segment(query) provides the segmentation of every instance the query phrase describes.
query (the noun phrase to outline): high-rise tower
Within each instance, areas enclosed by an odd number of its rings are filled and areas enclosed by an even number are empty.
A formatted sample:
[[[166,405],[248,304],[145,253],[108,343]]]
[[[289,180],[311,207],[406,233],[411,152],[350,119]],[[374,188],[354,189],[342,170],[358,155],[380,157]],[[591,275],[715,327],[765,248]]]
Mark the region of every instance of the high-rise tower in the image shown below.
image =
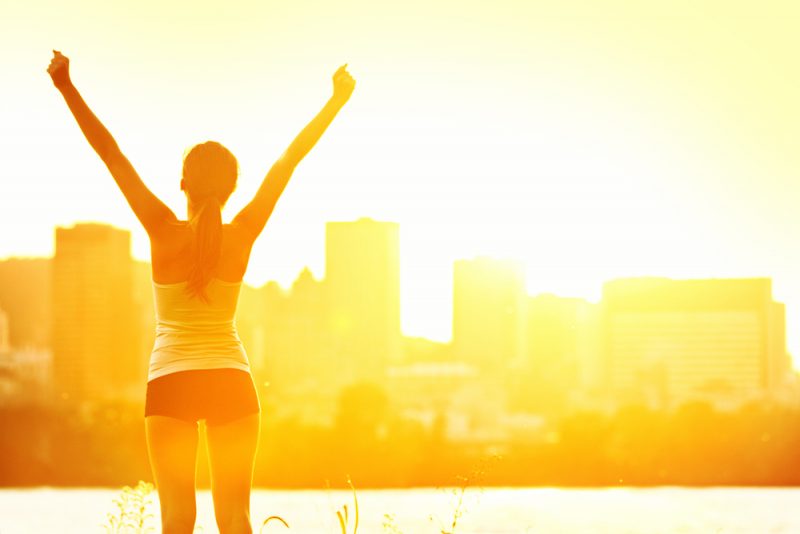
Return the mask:
[[[383,380],[386,365],[399,361],[402,349],[400,319],[399,240],[399,224],[362,218],[353,222],[330,222],[326,224],[326,254],[325,287],[328,312],[328,325],[334,346],[331,347],[336,368],[345,382],[357,380]]]
[[[57,399],[68,401],[89,401],[115,399],[135,399],[143,396],[147,364],[141,349],[138,317],[133,300],[133,264],[130,254],[130,233],[107,225],[97,224],[79,224],[70,228],[56,227],[56,250],[52,273],[52,331],[54,392]]]

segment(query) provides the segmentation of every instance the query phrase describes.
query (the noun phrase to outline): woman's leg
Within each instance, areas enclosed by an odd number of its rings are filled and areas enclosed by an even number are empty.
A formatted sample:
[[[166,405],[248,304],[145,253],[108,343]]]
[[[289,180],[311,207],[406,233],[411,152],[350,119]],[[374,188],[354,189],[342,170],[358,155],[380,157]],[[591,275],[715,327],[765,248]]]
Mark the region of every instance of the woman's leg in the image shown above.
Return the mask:
[[[250,518],[250,493],[253,475],[254,463],[260,428],[260,413],[255,413],[224,424],[207,424],[208,449],[212,491],[216,520],[221,534],[252,534]]]
[[[198,435],[197,424],[166,416],[152,415],[145,418],[145,425],[149,457],[158,493],[161,508],[162,534],[174,534],[193,533],[196,515],[195,486],[195,475]]]

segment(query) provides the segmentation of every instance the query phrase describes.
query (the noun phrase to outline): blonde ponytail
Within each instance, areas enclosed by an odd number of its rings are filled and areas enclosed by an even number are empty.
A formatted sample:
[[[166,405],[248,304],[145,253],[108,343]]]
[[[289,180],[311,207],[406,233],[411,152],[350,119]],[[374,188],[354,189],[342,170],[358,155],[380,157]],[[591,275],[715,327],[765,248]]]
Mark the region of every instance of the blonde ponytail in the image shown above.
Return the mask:
[[[187,286],[187,290],[190,296],[196,296],[208,303],[206,288],[212,277],[212,273],[220,260],[222,244],[222,224],[221,211],[235,187],[238,174],[238,163],[234,155],[218,142],[208,141],[194,146],[184,157],[182,187],[186,192],[190,204],[196,209],[192,218],[189,222],[193,231],[192,264]]]
[[[217,265],[221,256],[222,234],[221,202],[215,196],[208,196],[203,202],[199,210],[190,223],[194,231],[193,253],[194,257],[193,265],[189,278],[187,288],[190,294],[208,302],[208,298],[205,289],[212,277],[212,272]]]

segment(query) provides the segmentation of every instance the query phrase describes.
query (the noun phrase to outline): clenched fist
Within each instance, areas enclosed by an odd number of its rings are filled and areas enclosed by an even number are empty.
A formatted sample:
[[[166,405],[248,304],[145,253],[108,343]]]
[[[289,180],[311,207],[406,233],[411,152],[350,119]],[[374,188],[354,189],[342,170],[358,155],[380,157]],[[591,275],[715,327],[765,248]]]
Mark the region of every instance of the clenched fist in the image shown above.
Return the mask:
[[[59,51],[53,50],[53,57],[47,70],[56,88],[60,89],[69,84],[70,83],[69,70],[69,59]]]
[[[355,86],[355,81],[350,74],[346,71],[347,64],[344,64],[337,70],[333,76],[333,98],[339,101],[343,104],[350,98]]]

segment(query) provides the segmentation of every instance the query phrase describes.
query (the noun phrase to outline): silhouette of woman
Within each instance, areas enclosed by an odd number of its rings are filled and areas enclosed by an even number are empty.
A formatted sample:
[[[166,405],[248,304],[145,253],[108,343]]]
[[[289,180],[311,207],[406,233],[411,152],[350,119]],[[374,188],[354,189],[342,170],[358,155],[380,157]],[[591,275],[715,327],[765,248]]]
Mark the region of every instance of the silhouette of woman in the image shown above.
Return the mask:
[[[221,221],[221,210],[236,186],[238,162],[226,148],[212,140],[195,146],[185,155],[180,186],[187,196],[188,220],[181,220],[147,188],[110,134],[89,108],[69,78],[69,59],[56,50],[47,70],[89,143],[105,164],[150,238],[153,282],[157,320],[156,338],[150,360],[145,408],[145,427],[150,461],[160,501],[163,533],[192,533],[196,515],[195,492],[195,469],[199,419],[206,420],[212,491],[216,521],[221,533],[251,533],[249,502],[260,423],[260,406],[246,355],[234,326],[237,301],[253,244],[261,232],[296,167],[315,144],[354,91],[355,82],[343,65],[333,74],[333,94],[322,109],[299,134],[267,173],[254,198],[227,225]]]

